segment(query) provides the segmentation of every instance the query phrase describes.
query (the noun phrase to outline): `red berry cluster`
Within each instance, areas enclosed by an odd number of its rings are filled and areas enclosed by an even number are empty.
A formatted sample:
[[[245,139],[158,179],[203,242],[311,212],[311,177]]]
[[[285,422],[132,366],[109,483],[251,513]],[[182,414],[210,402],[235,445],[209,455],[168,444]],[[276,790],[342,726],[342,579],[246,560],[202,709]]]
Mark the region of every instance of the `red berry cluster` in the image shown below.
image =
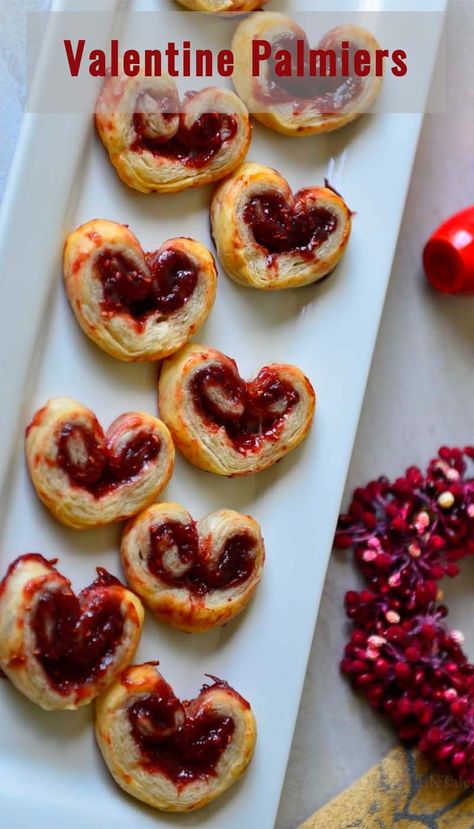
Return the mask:
[[[461,450],[442,447],[437,458],[431,461],[425,475],[417,467],[410,467],[404,476],[392,482],[383,477],[355,490],[348,512],[340,517],[335,542],[339,548],[353,548],[354,556],[368,583],[368,589],[347,592],[345,602],[347,616],[353,621],[353,630],[341,664],[342,670],[364,694],[372,707],[389,715],[401,740],[415,744],[445,772],[474,786],[474,668],[462,650],[463,635],[445,625],[446,606],[440,603],[442,595],[437,583],[445,576],[454,577],[459,573],[458,561],[467,555],[474,555],[474,478],[468,478],[468,468],[474,460],[474,446]]]

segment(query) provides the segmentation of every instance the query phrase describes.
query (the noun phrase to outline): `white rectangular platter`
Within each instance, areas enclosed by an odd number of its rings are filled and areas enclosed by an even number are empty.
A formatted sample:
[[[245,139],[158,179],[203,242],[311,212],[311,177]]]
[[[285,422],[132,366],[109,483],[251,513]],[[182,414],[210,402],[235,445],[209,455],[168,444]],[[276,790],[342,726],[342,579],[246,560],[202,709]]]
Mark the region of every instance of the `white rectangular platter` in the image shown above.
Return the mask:
[[[134,829],[174,825],[215,829],[270,829],[274,825],[327,564],[388,280],[422,117],[418,114],[368,116],[339,133],[295,142],[256,126],[248,159],[267,163],[286,175],[294,189],[329,178],[357,213],[348,253],[333,277],[319,285],[271,296],[236,286],[221,273],[215,310],[197,339],[236,358],[243,376],[251,377],[265,362],[283,361],[300,365],[316,386],[318,403],[315,425],[305,445],[272,469],[253,478],[226,480],[196,470],[181,458],[164,497],[183,503],[196,518],[224,505],[250,513],[262,524],[267,548],[266,572],[254,602],[243,616],[220,631],[194,636],[174,632],[148,617],[136,661],[159,659],[162,671],[179,696],[190,698],[197,693],[207,672],[225,678],[252,702],[260,731],[255,759],[243,779],[214,805],[193,815],[173,817],[151,811],[121,793],[108,775],[94,743],[91,707],[72,713],[41,712],[4,682],[0,683],[0,822],[6,829],[43,828]],[[23,429],[37,407],[54,395],[71,395],[92,408],[105,426],[120,412],[138,410],[156,411],[156,367],[116,363],[85,339],[71,315],[61,284],[61,251],[66,233],[82,222],[97,216],[128,223],[146,249],[152,250],[169,236],[186,235],[211,245],[208,226],[209,187],[160,199],[131,192],[119,183],[86,115],[27,115],[5,200],[1,232],[0,359],[2,399],[0,438],[3,486],[1,503],[0,572],[15,557],[31,549],[60,559],[59,567],[78,590],[93,579],[97,564],[120,576],[117,527],[84,532],[65,529],[42,508],[30,485],[23,459]]]

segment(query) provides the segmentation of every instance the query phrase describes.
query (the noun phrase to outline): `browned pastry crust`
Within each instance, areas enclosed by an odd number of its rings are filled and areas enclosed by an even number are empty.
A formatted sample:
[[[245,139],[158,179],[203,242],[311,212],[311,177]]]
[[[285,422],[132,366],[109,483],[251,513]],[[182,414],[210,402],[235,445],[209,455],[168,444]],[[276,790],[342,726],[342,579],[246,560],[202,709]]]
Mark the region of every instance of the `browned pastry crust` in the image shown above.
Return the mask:
[[[96,702],[96,738],[106,764],[117,784],[130,795],[159,810],[170,812],[188,812],[206,806],[236,782],[246,769],[253,755],[256,739],[256,723],[249,703],[224,682],[217,680],[211,686],[205,686],[195,699],[181,703],[153,664],[149,663],[128,668],[117,682]],[[201,734],[200,745],[206,738],[206,726],[212,733],[211,747],[204,753],[213,758],[212,768],[206,769],[190,751],[173,751],[177,731],[182,746],[187,733]],[[171,753],[173,760],[172,766],[165,760]],[[219,741],[221,746],[217,752],[215,746]]]
[[[307,187],[293,195],[288,182],[275,169],[248,161],[215,188],[210,211],[212,232],[220,262],[229,276],[238,283],[265,290],[278,290],[308,285],[330,274],[344,255],[351,233],[351,212],[342,197],[329,187]],[[264,205],[273,201],[278,205],[275,216],[269,222],[266,218],[268,240],[258,240],[258,210],[264,215]],[[301,228],[305,221],[307,227],[303,235],[291,242],[291,221],[295,226],[299,220]],[[283,227],[288,236],[275,242],[275,234]],[[249,220],[249,214],[257,224],[257,239],[255,228]],[[266,244],[275,246],[270,251]]]
[[[59,573],[54,564],[37,554],[27,554],[13,561],[0,585],[0,667],[19,691],[44,709],[75,709],[89,703],[105,689],[132,660],[139,641],[144,614],[140,600],[116,579],[100,569],[98,578],[76,598],[71,589],[69,580]]]
[[[217,274],[213,256],[201,243],[188,238],[168,239],[154,254],[145,254],[138,240],[127,226],[112,221],[96,219],[81,226],[67,237],[64,255],[64,277],[67,294],[76,319],[87,336],[112,357],[126,361],[152,361],[161,359],[179,350],[204,323],[214,304],[217,284]],[[128,271],[128,283],[122,273]],[[117,275],[114,283],[114,268]]]
[[[70,397],[53,398],[35,414],[27,430],[25,445],[26,459],[33,484],[40,499],[61,523],[77,528],[100,526],[128,518],[156,500],[172,475],[175,457],[174,446],[167,428],[160,420],[145,413],[137,412],[123,414],[112,423],[105,434],[92,411]]]
[[[164,361],[159,381],[158,402],[160,414],[170,430],[175,444],[191,463],[208,471],[227,476],[247,475],[258,472],[274,464],[303,441],[312,426],[316,400],[313,386],[300,369],[286,364],[273,364],[265,367],[251,383],[245,384],[240,377],[235,362],[217,350],[201,345],[188,345],[176,355]]]
[[[231,12],[232,13],[246,13],[260,9],[269,0],[178,0],[176,1],[189,10],[194,11],[221,13]]]
[[[214,87],[188,93],[180,104],[176,84],[169,76],[147,77],[142,73],[134,77],[107,77],[98,98],[95,117],[98,133],[121,180],[130,187],[144,193],[173,193],[219,180],[236,168],[247,153],[251,136],[251,124],[246,107],[232,91]],[[221,119],[214,135],[219,134],[218,147],[206,147],[206,119]],[[190,152],[182,149],[190,144]],[[177,151],[176,140],[181,142]]]
[[[252,599],[261,577],[265,554],[260,527],[252,518],[229,509],[223,509],[208,515],[195,523],[187,510],[177,503],[163,503],[150,506],[127,524],[122,537],[121,546],[122,563],[128,583],[160,620],[187,632],[204,631],[226,623],[243,610]]]
[[[252,76],[252,40],[262,40],[285,47],[291,37],[307,40],[305,32],[292,18],[278,12],[263,12],[246,17],[237,27],[232,43],[235,60],[233,79],[236,90],[251,112],[259,121],[277,132],[292,136],[304,136],[339,129],[369,110],[381,90],[382,80],[373,70],[368,76],[359,79],[356,94],[338,94],[329,105],[325,97],[303,98],[282,94],[270,88],[271,81],[267,62],[258,77]],[[340,49],[342,41],[347,41],[354,49],[367,50],[371,57],[371,67],[376,66],[375,55],[379,45],[371,33],[359,26],[353,25],[342,25],[328,32],[318,46],[319,50]]]

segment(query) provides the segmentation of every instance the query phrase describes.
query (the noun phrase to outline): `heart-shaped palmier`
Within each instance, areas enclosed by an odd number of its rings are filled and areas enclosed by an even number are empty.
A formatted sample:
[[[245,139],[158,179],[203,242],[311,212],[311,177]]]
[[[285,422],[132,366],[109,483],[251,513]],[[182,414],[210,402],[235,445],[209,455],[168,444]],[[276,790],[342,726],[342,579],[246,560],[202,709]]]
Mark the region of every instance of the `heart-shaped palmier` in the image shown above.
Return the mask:
[[[256,723],[249,703],[226,683],[212,677],[213,683],[203,687],[199,695],[191,701],[180,701],[158,671],[154,662],[128,668],[96,703],[96,739],[109,770],[120,787],[137,799],[157,809],[172,812],[188,812],[205,806],[236,782],[248,765],[253,755],[256,739]]]
[[[286,135],[301,136],[334,130],[344,126],[370,109],[381,89],[382,77],[377,75],[377,51],[380,47],[371,33],[357,25],[341,25],[329,31],[314,50],[310,50],[305,32],[294,20],[283,14],[272,12],[264,12],[247,17],[237,28],[232,43],[235,60],[233,79],[236,90],[252,114],[265,125]],[[343,62],[347,58],[350,67],[354,54],[360,50],[370,61],[370,72],[363,77],[346,72]],[[270,51],[266,58],[254,68],[253,53],[256,41],[260,41]],[[321,66],[323,53],[330,54],[332,59],[324,58],[324,67]]]
[[[253,596],[261,577],[265,555],[263,540],[259,525],[249,516],[227,509],[215,511],[195,523],[186,508],[174,503],[163,503],[150,506],[129,522],[124,531],[121,544],[121,558],[127,580],[133,589],[162,621],[188,632],[204,631],[224,624],[244,609]]]
[[[115,578],[99,567],[97,579],[76,597],[68,579],[59,573],[53,563],[37,553],[20,556],[11,564],[0,586],[0,666],[19,691],[45,709],[75,709],[89,703],[114,681],[132,659],[138,644],[144,615],[143,608],[138,598]]]
[[[147,77],[141,73],[134,77],[109,76],[105,81],[96,104],[96,124],[100,137],[119,176],[126,185],[145,193],[172,193],[218,180],[234,170],[247,154],[251,136],[251,125],[246,107],[231,90],[210,87],[196,92],[188,92],[180,103],[176,83],[168,76]]]
[[[293,195],[288,182],[274,169],[256,163],[245,163],[216,188],[210,209],[212,233],[220,261],[229,276],[238,283],[265,290],[279,290],[307,285],[318,280],[332,272],[345,252],[351,231],[351,212],[341,196],[328,186],[305,188]]]
[[[106,220],[93,220],[83,225],[68,236],[64,254],[64,276],[67,294],[76,318],[84,332],[102,349],[118,359],[128,361],[152,361],[168,356],[181,348],[206,320],[215,300],[217,274],[213,255],[199,242],[186,238],[169,239],[156,251],[144,253],[137,239],[127,226]]]
[[[315,392],[310,382],[300,369],[287,364],[272,364],[264,367],[252,381],[246,383],[240,376],[235,361],[214,349],[199,345],[188,345],[176,355],[164,361],[159,381],[159,412],[170,430],[176,445],[190,462],[201,468],[221,475],[230,476],[253,474],[272,465],[302,442],[311,427],[315,406]]]
[[[137,412],[122,414],[111,425],[105,434],[93,412],[72,398],[60,397],[51,400],[35,414],[26,432],[25,451],[30,475],[38,496],[58,520],[71,527],[80,528],[99,526],[128,518],[153,502],[168,483],[174,468],[174,446],[167,428],[160,420],[145,413]]]
[[[176,0],[183,6],[189,10],[195,11],[221,13],[230,12],[242,14],[248,12],[260,9],[269,0]]]

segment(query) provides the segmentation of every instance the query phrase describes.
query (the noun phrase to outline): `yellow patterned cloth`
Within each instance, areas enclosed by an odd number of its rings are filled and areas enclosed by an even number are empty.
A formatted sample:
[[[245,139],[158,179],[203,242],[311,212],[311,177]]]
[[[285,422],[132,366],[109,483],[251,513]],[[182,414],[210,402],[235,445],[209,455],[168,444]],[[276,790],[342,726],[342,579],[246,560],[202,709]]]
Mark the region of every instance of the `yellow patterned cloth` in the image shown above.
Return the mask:
[[[474,829],[474,791],[449,776],[439,773],[422,757],[415,751],[408,751],[402,748],[396,748],[362,777],[302,824],[299,829]]]

